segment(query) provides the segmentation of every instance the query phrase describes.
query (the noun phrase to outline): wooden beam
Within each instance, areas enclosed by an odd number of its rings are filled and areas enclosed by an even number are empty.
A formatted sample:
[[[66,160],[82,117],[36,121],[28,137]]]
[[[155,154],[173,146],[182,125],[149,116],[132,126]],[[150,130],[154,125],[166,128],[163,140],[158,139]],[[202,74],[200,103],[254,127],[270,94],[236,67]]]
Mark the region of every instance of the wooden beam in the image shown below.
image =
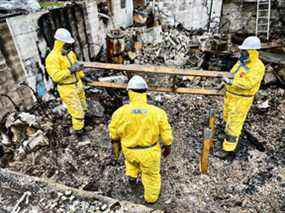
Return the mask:
[[[178,88],[170,88],[154,87],[150,87],[149,90],[152,91],[159,92],[176,93],[189,94],[206,95],[219,96],[223,96],[224,94],[224,92],[220,90],[213,89],[195,88],[182,88],[184,87]],[[88,85],[96,87],[110,88],[121,89],[125,89],[127,88],[127,84],[123,84],[106,82],[101,82],[96,81],[88,83]]]
[[[175,75],[188,76],[207,77],[211,77],[215,78],[224,76],[231,77],[231,75],[229,72],[213,71],[198,70],[184,69],[180,69],[173,67],[157,66],[145,65],[129,64],[131,65],[113,64],[106,63],[92,62],[82,62],[86,68],[97,69],[109,70],[118,71],[124,71],[138,73],[145,73],[162,74]]]
[[[199,165],[200,171],[202,174],[206,174],[208,171],[209,158],[209,154],[211,147],[212,142],[211,134],[211,130],[209,128],[205,128],[204,131],[204,139],[202,147],[202,150],[200,156],[200,161]]]

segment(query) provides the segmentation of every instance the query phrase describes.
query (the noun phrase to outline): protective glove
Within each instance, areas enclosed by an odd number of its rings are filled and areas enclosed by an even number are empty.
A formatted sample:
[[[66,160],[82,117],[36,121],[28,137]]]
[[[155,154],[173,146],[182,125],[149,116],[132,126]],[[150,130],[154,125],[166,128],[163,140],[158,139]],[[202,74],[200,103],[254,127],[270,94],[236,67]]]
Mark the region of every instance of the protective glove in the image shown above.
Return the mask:
[[[162,154],[165,159],[169,154],[170,156],[171,150],[171,145],[163,145],[162,148]]]
[[[223,82],[229,85],[231,85],[233,82],[233,80],[228,78],[229,77],[225,77],[224,75],[223,80]]]
[[[119,158],[120,152],[121,150],[120,141],[115,141],[113,140],[111,141],[112,145],[112,156],[115,162],[117,162]]]
[[[85,76],[86,77],[81,78],[82,81],[86,83],[92,83],[93,82],[92,79],[89,78]]]
[[[84,66],[82,63],[76,62],[76,63],[70,66],[69,69],[71,73],[72,74],[82,70]]]

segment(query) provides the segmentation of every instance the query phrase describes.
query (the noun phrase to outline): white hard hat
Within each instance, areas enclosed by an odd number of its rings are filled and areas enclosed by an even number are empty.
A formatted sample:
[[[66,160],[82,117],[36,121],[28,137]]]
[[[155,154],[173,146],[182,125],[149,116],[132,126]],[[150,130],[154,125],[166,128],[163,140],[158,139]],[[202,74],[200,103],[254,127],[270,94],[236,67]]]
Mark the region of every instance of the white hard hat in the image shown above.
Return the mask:
[[[134,76],[130,79],[128,83],[127,90],[134,89],[140,90],[147,89],[148,89],[148,87],[146,81],[140,76],[136,75]]]
[[[243,50],[254,49],[260,49],[261,47],[261,42],[259,38],[255,36],[249,36],[251,37],[247,37],[243,42],[241,46],[239,46],[239,49]]]
[[[74,43],[75,40],[72,38],[71,33],[67,30],[63,28],[58,28],[60,29],[57,29],[55,34],[54,37],[56,39],[61,41],[65,43]]]

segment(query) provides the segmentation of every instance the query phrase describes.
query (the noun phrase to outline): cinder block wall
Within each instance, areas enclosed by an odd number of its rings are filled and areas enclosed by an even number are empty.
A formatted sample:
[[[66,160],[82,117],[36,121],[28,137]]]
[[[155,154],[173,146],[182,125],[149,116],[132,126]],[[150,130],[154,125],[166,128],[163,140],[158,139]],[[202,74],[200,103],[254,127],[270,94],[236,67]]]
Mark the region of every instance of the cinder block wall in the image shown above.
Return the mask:
[[[10,96],[17,105],[23,104],[24,106],[28,106],[32,104],[33,100],[31,92],[27,89],[23,88],[19,88],[18,83],[20,80],[24,78],[24,73],[22,68],[20,62],[12,37],[7,26],[6,22],[2,22],[0,25],[0,33],[1,31],[0,38],[0,94],[4,94]],[[14,109],[13,105],[8,98],[0,96],[0,120],[7,112],[15,110]]]

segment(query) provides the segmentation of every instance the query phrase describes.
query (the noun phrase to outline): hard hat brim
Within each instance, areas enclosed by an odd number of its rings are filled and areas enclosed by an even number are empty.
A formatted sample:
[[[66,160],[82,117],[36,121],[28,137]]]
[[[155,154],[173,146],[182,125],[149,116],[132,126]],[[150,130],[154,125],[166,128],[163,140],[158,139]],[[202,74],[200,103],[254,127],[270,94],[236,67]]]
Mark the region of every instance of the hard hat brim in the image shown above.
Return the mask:
[[[261,47],[257,48],[249,48],[242,45],[241,45],[237,47],[241,50],[251,50],[249,49],[256,50],[261,49]]]
[[[246,50],[247,48],[241,45],[237,47],[242,50]]]
[[[67,43],[71,44],[75,42],[76,41],[72,38],[69,39],[64,42]]]
[[[56,36],[53,37],[57,40],[59,40],[65,43],[71,44],[75,42],[75,40],[73,38],[67,39],[64,40],[59,38]]]

